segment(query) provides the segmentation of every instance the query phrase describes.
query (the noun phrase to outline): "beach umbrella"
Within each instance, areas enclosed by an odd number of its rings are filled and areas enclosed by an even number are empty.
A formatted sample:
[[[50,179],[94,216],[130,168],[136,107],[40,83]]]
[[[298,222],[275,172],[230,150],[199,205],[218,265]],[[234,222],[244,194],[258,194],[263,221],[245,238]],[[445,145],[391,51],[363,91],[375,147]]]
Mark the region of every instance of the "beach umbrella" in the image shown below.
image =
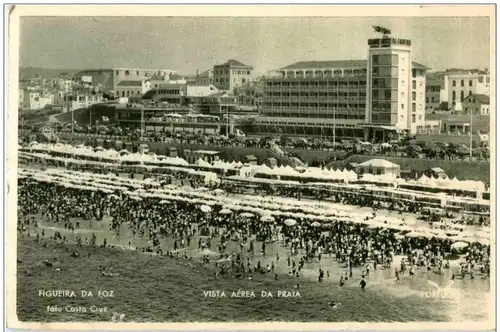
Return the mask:
[[[468,247],[469,245],[468,243],[461,241],[457,242],[456,242],[451,245],[452,248],[455,249],[462,249]]]
[[[272,222],[276,219],[273,216],[269,215],[265,215],[261,217],[261,221],[268,222]]]
[[[296,223],[296,220],[292,219],[287,219],[284,221],[285,225],[289,226],[293,226],[296,225],[297,221]]]
[[[216,189],[212,191],[214,192],[213,193],[217,195],[222,194],[226,193],[225,192],[224,190],[220,189]]]
[[[248,212],[244,212],[240,214],[241,217],[250,218],[250,217],[254,217],[254,214]]]
[[[212,210],[210,206],[206,205],[201,205],[200,209],[201,209],[202,212],[207,213],[211,211]]]
[[[223,209],[219,211],[219,214],[223,215],[227,215],[232,213],[232,211],[228,209]]]
[[[158,203],[163,204],[167,204],[170,202],[166,200],[162,200]]]
[[[313,222],[311,225],[311,226],[316,227],[322,226],[321,225],[321,223],[320,223],[316,221],[317,222]]]
[[[110,195],[107,197],[115,199],[119,199],[119,197],[117,195],[113,194],[111,195]]]

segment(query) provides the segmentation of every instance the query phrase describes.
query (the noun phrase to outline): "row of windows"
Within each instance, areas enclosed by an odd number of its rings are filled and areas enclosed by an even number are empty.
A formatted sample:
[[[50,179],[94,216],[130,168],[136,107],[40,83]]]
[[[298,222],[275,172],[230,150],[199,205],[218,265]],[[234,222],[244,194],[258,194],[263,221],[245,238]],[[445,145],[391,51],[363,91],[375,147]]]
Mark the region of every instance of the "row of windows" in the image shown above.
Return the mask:
[[[440,92],[441,88],[440,86],[429,86],[429,84],[426,88],[426,91],[429,92]]]
[[[455,101],[457,100],[457,96],[456,91],[452,91],[452,100]],[[464,92],[465,91],[460,91],[460,101],[463,101],[465,99]],[[472,95],[472,90],[471,92],[470,90],[468,95]]]
[[[372,77],[398,77],[398,67],[380,66],[374,66],[372,69]]]
[[[345,127],[352,128],[356,127],[356,125],[350,124],[344,124],[324,123],[313,123],[299,122],[301,123],[295,122],[280,122],[266,121],[262,121],[256,124],[261,125],[261,124],[278,125],[308,125],[312,126],[331,127]]]
[[[222,83],[220,84],[228,83],[230,82],[229,78],[215,78],[215,83]],[[244,85],[247,81],[247,79],[243,78],[241,80],[242,85],[243,83]],[[237,83],[236,78],[233,78],[233,83]]]
[[[152,76],[156,74],[159,76],[160,76],[163,74],[167,74],[167,72],[157,71],[158,72],[150,71],[145,71],[143,76],[148,77],[148,76]],[[127,70],[125,70],[124,73],[125,76],[129,76],[131,75],[131,71]],[[138,70],[135,71],[136,76],[140,76],[140,71]],[[116,70],[116,75],[118,76],[120,75],[120,71],[118,70]]]
[[[127,91],[123,90],[122,92],[121,90],[121,97],[128,97],[132,95],[134,95],[135,92],[138,95],[142,94],[140,93],[142,92],[138,90],[137,92],[128,90]],[[120,91],[118,89],[117,93],[118,97],[120,95]]]
[[[392,54],[388,54],[386,55],[373,55],[372,58],[372,63],[375,65],[389,65],[397,66],[398,64],[399,59],[398,55]]]
[[[348,103],[350,104],[344,103],[292,103],[282,102],[284,103],[276,102],[266,102],[262,103],[266,106],[285,107],[293,107],[326,108],[363,108],[363,109],[367,106],[363,103]]]
[[[463,78],[460,82],[460,86],[463,87],[464,87],[464,82]],[[453,80],[452,82],[452,86],[455,87],[456,87],[456,82],[457,84],[456,80]],[[472,87],[473,85],[473,81],[471,80],[469,80],[469,87]]]
[[[364,120],[365,118],[364,113],[337,114],[335,114],[335,118],[333,113],[316,114],[312,113],[295,113],[291,112],[287,113],[283,112],[284,113],[279,113],[279,117],[290,117],[303,118],[326,119],[352,120]],[[262,115],[267,116],[276,116],[277,113],[272,113],[264,111],[263,110]],[[315,125],[320,125],[319,123]]]
[[[265,85],[271,87],[299,87],[297,86],[304,87],[351,87],[355,88],[360,87],[366,87],[366,80],[356,81],[335,80],[327,81],[312,81],[295,82],[297,81],[292,82],[280,81],[272,80],[274,81],[267,81]]]
[[[265,92],[263,96],[272,97],[311,97],[328,97],[326,96],[333,97],[362,97],[362,98],[366,97],[366,92],[309,92],[298,92],[295,91],[291,92]]]
[[[372,114],[371,121],[371,122],[376,123],[391,123],[391,114]]]
[[[478,77],[478,82],[481,83],[485,82],[484,81],[483,75]],[[463,87],[465,86],[465,82],[462,78],[462,80],[460,80],[460,86]],[[471,87],[473,86],[473,80],[469,80],[468,82],[468,86]],[[455,80],[452,81],[452,86],[455,87],[456,87],[457,83],[457,81]],[[490,79],[487,75],[486,79],[486,83],[489,83],[490,81]]]
[[[325,71],[318,70],[312,71],[314,70],[296,71],[286,71],[285,73],[286,77],[290,78],[297,77],[295,78],[308,77],[310,78],[315,77],[329,77],[362,76],[366,75],[367,70],[363,68],[364,69],[347,69],[343,70],[339,69],[335,70],[323,70]]]
[[[160,89],[159,91],[158,89],[158,94],[177,95],[180,95],[180,90],[176,89]]]
[[[386,114],[372,114],[372,122],[375,123],[390,123],[391,121],[396,122],[396,118],[395,117],[391,117],[390,113]],[[417,114],[412,114],[411,117],[412,123],[416,123],[417,118]],[[421,120],[423,119],[423,115],[418,115],[418,119]],[[400,117],[403,121],[404,117],[405,116],[401,115]]]
[[[233,75],[251,75],[251,71],[247,70],[230,70],[227,69],[223,70],[216,70],[215,69],[214,74],[219,75],[229,75],[230,73]]]
[[[375,88],[384,88],[397,89],[398,87],[398,79],[396,78],[374,78],[376,79],[372,79],[372,86]]]

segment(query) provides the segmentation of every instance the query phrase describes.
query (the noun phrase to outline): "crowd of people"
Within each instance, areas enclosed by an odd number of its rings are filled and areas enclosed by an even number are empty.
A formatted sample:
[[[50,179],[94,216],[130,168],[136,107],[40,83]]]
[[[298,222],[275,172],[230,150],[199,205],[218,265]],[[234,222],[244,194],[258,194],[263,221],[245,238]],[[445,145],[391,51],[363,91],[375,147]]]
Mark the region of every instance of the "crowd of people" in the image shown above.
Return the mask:
[[[455,248],[451,239],[406,236],[394,230],[338,220],[328,224],[319,224],[305,218],[288,219],[283,216],[267,216],[266,220],[257,214],[229,211],[221,204],[205,210],[198,204],[173,200],[162,203],[158,198],[121,195],[113,195],[96,190],[91,191],[65,187],[57,183],[43,182],[28,177],[19,179],[18,196],[20,219],[18,226],[19,232],[29,232],[38,225],[37,217],[70,231],[79,228],[82,222],[99,223],[109,220],[110,233],[119,238],[123,232],[131,232],[134,238],[145,239],[140,245],[128,244],[137,250],[172,257],[180,257],[191,260],[198,259],[201,264],[214,265],[216,278],[222,275],[240,278],[249,276],[254,273],[274,273],[275,278],[279,278],[278,265],[294,278],[301,278],[301,271],[311,262],[321,262],[330,259],[331,263],[322,264],[318,271],[318,281],[322,282],[329,274],[334,263],[342,270],[341,285],[353,278],[353,269],[361,270],[362,288],[366,286],[371,270],[394,268],[397,281],[408,271],[411,278],[419,269],[429,273],[444,274],[443,270],[450,268],[450,260],[461,259],[461,269],[452,271],[452,278],[479,277],[488,278],[490,266],[490,246],[473,242],[462,248]],[[86,238],[77,237],[78,245],[110,246],[112,242],[105,238],[102,243],[96,243],[96,235]],[[281,258],[278,253],[268,249],[277,243],[285,249],[286,257]],[[395,256],[403,256],[401,263],[394,267]],[[38,242],[44,238],[44,229],[36,235]],[[68,240],[59,233],[52,237],[62,241]],[[340,201],[349,203],[349,197],[339,197]],[[168,245],[166,239],[172,239],[174,244]],[[191,253],[198,252],[198,257]]]

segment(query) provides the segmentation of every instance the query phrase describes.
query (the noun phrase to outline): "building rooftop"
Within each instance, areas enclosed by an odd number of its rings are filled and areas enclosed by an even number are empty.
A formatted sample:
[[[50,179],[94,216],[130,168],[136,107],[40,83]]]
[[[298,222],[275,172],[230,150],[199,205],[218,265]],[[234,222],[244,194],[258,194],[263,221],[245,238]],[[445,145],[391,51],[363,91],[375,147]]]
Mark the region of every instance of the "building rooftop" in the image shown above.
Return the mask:
[[[226,66],[233,67],[237,67],[250,68],[254,68],[250,66],[248,66],[236,60],[232,59],[228,60],[228,61],[221,65],[217,65],[217,66],[221,66],[228,67]]]
[[[210,69],[208,70],[207,70],[199,74],[198,77],[210,77],[212,72],[212,70]]]
[[[445,173],[443,169],[438,167],[434,167],[434,168],[429,169],[436,173]]]
[[[490,100],[489,96],[482,94],[473,94],[469,96],[466,97],[464,101],[468,99],[473,98],[477,100],[482,104],[490,104]]]
[[[440,86],[442,85],[442,81],[439,80],[431,77],[427,77],[426,80],[426,86]]]
[[[186,84],[176,83],[169,83],[167,82],[163,84],[159,84],[159,89],[163,89],[167,88],[172,89],[179,89],[185,85]]]
[[[195,150],[197,151],[193,151],[196,153],[210,155],[216,155],[222,153],[219,151],[203,150]]]
[[[117,84],[117,86],[122,86],[137,87],[141,87],[142,85],[142,81],[140,80],[132,80],[128,81],[123,81]]]
[[[344,68],[367,68],[367,60],[336,60],[334,61],[304,61],[295,63],[282,68],[282,70],[289,69],[321,69]],[[413,68],[418,69],[429,69],[429,68],[417,62],[412,62]]]
[[[280,69],[314,69],[345,68],[366,68],[367,64],[367,60],[339,60],[335,61],[303,61],[292,64]]]
[[[366,167],[372,167],[391,168],[397,168],[400,166],[384,159],[372,159],[370,160],[366,161],[357,165],[357,166]]]
[[[220,91],[209,95],[208,97],[221,97],[225,96],[230,97],[235,96],[231,93],[226,91]]]

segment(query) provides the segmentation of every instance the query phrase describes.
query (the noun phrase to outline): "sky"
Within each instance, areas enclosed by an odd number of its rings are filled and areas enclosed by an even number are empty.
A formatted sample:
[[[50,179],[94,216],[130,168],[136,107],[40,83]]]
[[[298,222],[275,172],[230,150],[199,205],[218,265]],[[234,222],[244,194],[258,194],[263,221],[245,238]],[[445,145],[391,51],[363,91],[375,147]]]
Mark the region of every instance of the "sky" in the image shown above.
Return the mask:
[[[253,66],[255,74],[263,74],[299,61],[367,59],[367,39],[376,37],[371,25],[380,25],[391,30],[393,36],[412,39],[412,59],[435,70],[449,68],[489,68],[490,42],[489,18],[473,17],[376,17],[372,18],[296,17],[239,17],[235,18],[221,17],[22,17],[20,29],[20,66],[60,69],[99,69],[119,67],[172,69],[181,74],[189,75],[209,69],[230,59],[235,59],[247,65]]]

